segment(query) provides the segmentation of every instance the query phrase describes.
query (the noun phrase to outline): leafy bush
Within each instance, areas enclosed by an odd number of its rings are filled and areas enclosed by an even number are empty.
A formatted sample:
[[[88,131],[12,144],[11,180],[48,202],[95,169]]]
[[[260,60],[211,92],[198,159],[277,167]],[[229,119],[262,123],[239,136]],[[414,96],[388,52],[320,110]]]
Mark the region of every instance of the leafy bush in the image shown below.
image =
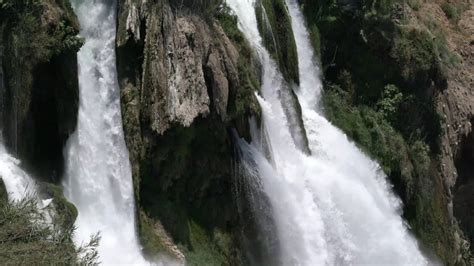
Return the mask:
[[[78,36],[78,28],[72,18],[65,14],[61,19],[57,25],[44,25],[41,21],[41,17],[48,6],[47,2],[39,0],[0,0],[0,13],[1,17],[0,24],[7,25],[7,28],[11,27],[11,47],[16,56],[30,65],[49,60],[52,56],[71,51],[76,53],[84,43],[84,39]]]
[[[388,84],[390,85],[385,86],[381,99],[377,103],[377,107],[379,112],[384,116],[386,120],[393,124],[396,118],[400,105],[403,100],[403,95],[397,87],[392,84]]]
[[[401,135],[395,131],[388,121],[385,119],[383,114],[372,109],[366,106],[360,106],[356,107],[348,104],[348,94],[335,86],[323,93],[323,102],[324,110],[329,120],[342,130],[352,139],[369,155],[377,159],[387,175],[397,172],[401,172],[402,168],[401,164],[406,160],[404,157],[407,153],[405,141]]]
[[[391,56],[396,59],[399,65],[402,66],[402,76],[408,80],[415,80],[420,78],[420,75],[428,75],[436,64],[436,59],[435,46],[433,42],[433,37],[426,31],[419,28],[414,27],[406,29],[402,29],[395,39],[393,47],[391,52]]]
[[[410,146],[410,151],[412,161],[413,159],[413,164],[418,175],[421,176],[429,176],[429,170],[431,161],[430,156],[430,150],[429,146],[425,143],[419,140],[415,140]]]

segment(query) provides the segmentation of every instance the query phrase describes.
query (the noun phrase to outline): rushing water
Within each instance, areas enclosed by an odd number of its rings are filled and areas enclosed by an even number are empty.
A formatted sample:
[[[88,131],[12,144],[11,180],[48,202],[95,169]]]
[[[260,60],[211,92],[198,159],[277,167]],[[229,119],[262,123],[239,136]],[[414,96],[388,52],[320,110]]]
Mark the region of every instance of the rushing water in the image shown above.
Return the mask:
[[[428,263],[421,253],[415,240],[410,234],[400,215],[401,202],[393,193],[378,165],[367,157],[339,130],[330,124],[317,110],[321,86],[318,67],[313,54],[305,24],[296,0],[287,0],[292,21],[298,53],[300,76],[300,86],[296,92],[301,106],[303,119],[312,155],[308,155],[300,151],[292,140],[289,127],[278,93],[282,86],[282,76],[275,63],[263,47],[254,11],[255,0],[227,0],[228,5],[233,9],[239,20],[239,26],[259,56],[263,67],[261,96],[258,97],[262,110],[264,130],[266,134],[272,161],[268,161],[259,141],[255,141],[251,147],[243,145],[242,149],[249,150],[257,163],[258,170],[264,190],[271,202],[280,242],[280,254],[283,265],[332,265],[336,264],[411,265],[423,265]]]
[[[67,164],[64,184],[66,197],[78,207],[79,214],[76,222],[77,230],[74,238],[77,243],[86,242],[92,234],[100,232],[101,236],[100,244],[98,249],[101,263],[110,264],[147,264],[141,254],[141,249],[136,236],[134,198],[132,180],[128,153],[124,140],[121,118],[120,99],[116,71],[115,45],[116,25],[116,6],[114,1],[101,0],[89,1],[76,1],[72,4],[81,24],[81,34],[87,41],[78,54],[80,95],[80,104],[77,130],[69,139],[65,152]]]
[[[36,192],[36,185],[32,178],[24,171],[20,168],[20,161],[9,154],[3,144],[0,144],[0,177],[3,181],[5,185],[9,200],[20,200],[25,197],[29,196],[33,196]]]

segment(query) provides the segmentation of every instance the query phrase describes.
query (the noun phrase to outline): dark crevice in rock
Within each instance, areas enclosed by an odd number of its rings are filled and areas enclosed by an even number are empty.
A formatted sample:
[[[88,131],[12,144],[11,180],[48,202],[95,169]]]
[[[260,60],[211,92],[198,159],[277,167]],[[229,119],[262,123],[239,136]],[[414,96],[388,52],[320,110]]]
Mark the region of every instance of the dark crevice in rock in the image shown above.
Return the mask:
[[[474,251],[474,247],[472,244],[474,241],[474,132],[471,132],[462,140],[459,151],[455,158],[455,163],[458,174],[456,185],[453,192],[454,199],[453,200],[453,207],[454,215],[457,219],[461,228],[471,242],[470,248],[472,253]],[[472,119],[470,124],[474,123],[474,119]]]
[[[4,114],[3,118],[5,143],[9,150],[21,159],[26,169],[39,178],[47,181],[58,182],[62,175],[64,162],[62,150],[70,134],[75,130],[77,118],[78,100],[77,61],[74,52],[54,56],[47,62],[38,64],[25,72],[25,79],[31,80],[31,87],[23,83],[21,90],[16,92],[18,84],[11,79],[5,90],[5,96],[2,102]],[[10,77],[15,79],[19,78],[17,73],[7,73]]]
[[[28,162],[34,163],[36,172],[41,176],[46,177],[51,181],[58,182],[62,175],[64,162],[62,151],[70,134],[75,130],[77,118],[78,104],[78,87],[77,80],[69,78],[76,77],[77,64],[74,53],[55,57],[49,62],[36,66],[34,73],[35,79],[33,85],[33,89],[32,102],[29,116],[31,117],[30,124],[27,124],[24,132],[31,137],[31,146],[24,147],[21,151]]]

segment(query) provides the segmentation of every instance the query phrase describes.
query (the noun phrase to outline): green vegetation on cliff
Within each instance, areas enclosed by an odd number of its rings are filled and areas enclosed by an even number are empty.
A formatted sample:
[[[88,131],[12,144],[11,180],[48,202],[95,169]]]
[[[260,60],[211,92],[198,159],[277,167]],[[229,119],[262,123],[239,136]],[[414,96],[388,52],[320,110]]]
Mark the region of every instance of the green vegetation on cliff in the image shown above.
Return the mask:
[[[301,5],[306,17],[313,45],[323,65],[326,89],[322,101],[324,110],[329,120],[340,128],[368,154],[379,161],[384,171],[391,180],[404,203],[404,216],[419,239],[448,264],[460,263],[457,251],[455,229],[451,222],[445,185],[437,168],[442,121],[436,110],[435,99],[437,92],[446,89],[450,69],[456,68],[459,58],[449,49],[441,27],[432,20],[418,18],[415,12],[424,4],[420,1],[371,1],[302,0]]]
[[[259,68],[256,56],[250,47],[248,42],[242,32],[238,29],[236,16],[231,14],[231,11],[229,7],[225,5],[221,5],[214,15],[216,19],[222,27],[227,36],[236,47],[239,53],[237,68],[240,83],[237,90],[229,96],[229,104],[228,108],[229,116],[234,120],[235,126],[239,131],[240,134],[248,138],[249,137],[244,130],[247,126],[249,117],[253,115],[260,116],[260,107],[255,97],[255,92],[259,91],[260,85],[260,80],[257,76]]]
[[[278,64],[283,75],[287,81],[299,83],[298,59],[297,54],[296,45],[291,24],[291,20],[284,0],[258,0],[256,6],[256,13],[259,30],[263,38],[264,45]]]
[[[64,0],[60,1],[46,0],[2,0],[0,4],[1,25],[8,30],[7,34],[12,33],[11,39],[13,43],[10,47],[11,51],[17,53],[27,53],[25,54],[19,54],[19,59],[28,60],[25,63],[33,65],[37,63],[49,60],[52,56],[57,55],[66,51],[78,51],[83,44],[84,40],[77,36],[79,27],[69,2]],[[61,14],[59,10],[63,11]],[[69,11],[70,13],[64,12]],[[47,23],[51,24],[45,25]]]

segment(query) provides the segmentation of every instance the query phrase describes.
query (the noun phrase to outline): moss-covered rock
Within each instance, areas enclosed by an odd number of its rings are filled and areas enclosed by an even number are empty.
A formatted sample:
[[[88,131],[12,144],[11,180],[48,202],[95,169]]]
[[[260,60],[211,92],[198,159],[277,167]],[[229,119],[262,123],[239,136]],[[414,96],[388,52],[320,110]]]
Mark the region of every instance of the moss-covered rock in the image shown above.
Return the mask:
[[[284,0],[258,0],[256,6],[256,12],[259,31],[260,31],[263,38],[264,45],[278,64],[283,75],[287,81],[298,84],[299,80],[298,59],[296,45],[291,24],[291,19],[289,15],[287,7]]]
[[[211,265],[216,266],[223,265],[242,264],[237,261],[231,259],[232,245],[232,238],[230,234],[221,231],[217,229],[210,234],[194,222],[190,222],[189,226],[190,234],[190,244],[188,247],[184,248],[187,260],[187,265],[192,265],[196,266],[203,265]]]
[[[42,198],[52,199],[52,207],[55,213],[54,217],[54,224],[65,230],[69,230],[73,227],[75,222],[78,215],[78,211],[76,207],[70,202],[65,198],[62,187],[54,184],[45,182],[41,182],[38,186],[38,189]]]

